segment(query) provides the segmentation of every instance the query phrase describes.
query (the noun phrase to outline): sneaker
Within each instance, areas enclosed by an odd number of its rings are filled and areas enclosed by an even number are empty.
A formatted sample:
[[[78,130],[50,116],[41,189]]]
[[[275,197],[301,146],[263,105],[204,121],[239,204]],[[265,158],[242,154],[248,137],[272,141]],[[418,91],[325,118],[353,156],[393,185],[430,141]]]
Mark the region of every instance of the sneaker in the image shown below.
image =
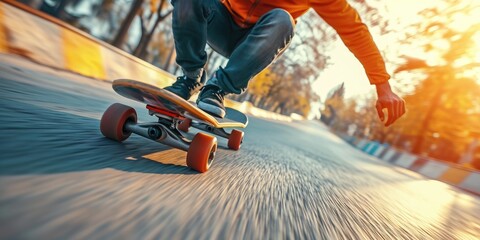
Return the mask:
[[[201,109],[215,116],[223,118],[226,114],[226,110],[224,106],[224,98],[227,94],[221,88],[217,86],[212,84],[207,84],[202,90],[197,100],[197,106]]]
[[[203,73],[202,76],[199,81],[194,79],[187,78],[186,76],[177,77],[177,79],[172,85],[165,88],[164,89],[169,91],[181,97],[186,100],[189,100],[192,96],[200,91],[205,83],[206,75],[207,74]]]

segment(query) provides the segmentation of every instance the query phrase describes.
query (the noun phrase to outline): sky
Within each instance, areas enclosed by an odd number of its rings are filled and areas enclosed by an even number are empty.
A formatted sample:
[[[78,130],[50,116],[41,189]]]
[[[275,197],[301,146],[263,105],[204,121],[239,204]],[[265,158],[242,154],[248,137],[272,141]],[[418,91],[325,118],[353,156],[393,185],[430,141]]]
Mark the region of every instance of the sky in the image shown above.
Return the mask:
[[[349,50],[345,47],[343,43],[338,39],[331,49],[332,49],[327,55],[331,56],[330,64],[319,77],[312,86],[321,97],[324,100],[331,89],[343,82],[345,83],[345,91],[346,97],[354,97],[366,94],[373,91],[375,87],[370,85],[368,79],[362,66]],[[404,0],[400,1],[396,0],[377,1],[378,4],[386,4],[379,7],[386,10],[384,16],[389,16],[392,23],[395,23],[397,28],[399,29],[414,22],[418,19],[417,13],[429,6],[438,4],[438,0]],[[372,31],[373,37],[379,49],[387,48],[387,44],[391,44],[391,37],[377,35]],[[395,86],[395,79],[390,79],[390,84]],[[387,69],[390,74],[394,69]]]

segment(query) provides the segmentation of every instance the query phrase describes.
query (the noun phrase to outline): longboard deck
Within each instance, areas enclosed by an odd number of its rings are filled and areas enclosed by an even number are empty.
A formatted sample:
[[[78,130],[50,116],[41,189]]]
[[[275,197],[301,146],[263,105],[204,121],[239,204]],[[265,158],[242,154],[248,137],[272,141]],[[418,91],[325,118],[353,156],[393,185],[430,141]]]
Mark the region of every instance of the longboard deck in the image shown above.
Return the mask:
[[[216,128],[245,128],[248,124],[248,118],[243,113],[231,108],[226,107],[226,114],[225,118],[220,118],[213,116],[198,108],[195,103],[187,101],[168,91],[145,83],[127,79],[119,79],[113,81],[112,88],[119,94],[127,98],[178,114],[182,116],[195,119],[206,122]]]

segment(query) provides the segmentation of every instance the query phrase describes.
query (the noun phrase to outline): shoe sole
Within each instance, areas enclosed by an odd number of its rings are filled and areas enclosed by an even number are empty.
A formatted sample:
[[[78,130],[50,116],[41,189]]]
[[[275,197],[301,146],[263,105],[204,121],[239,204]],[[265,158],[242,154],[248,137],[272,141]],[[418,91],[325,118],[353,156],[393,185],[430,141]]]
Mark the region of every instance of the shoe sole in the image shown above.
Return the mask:
[[[226,114],[225,110],[222,109],[216,106],[202,102],[201,101],[197,103],[198,108],[199,108],[209,113],[210,114],[217,116],[217,117],[224,118]]]

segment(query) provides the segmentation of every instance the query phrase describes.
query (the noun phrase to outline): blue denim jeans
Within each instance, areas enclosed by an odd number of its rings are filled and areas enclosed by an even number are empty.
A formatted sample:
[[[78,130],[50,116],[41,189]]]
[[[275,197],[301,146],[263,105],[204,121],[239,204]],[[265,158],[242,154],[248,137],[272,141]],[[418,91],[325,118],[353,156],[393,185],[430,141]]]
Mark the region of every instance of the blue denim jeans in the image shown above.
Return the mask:
[[[193,78],[200,76],[207,61],[207,55],[205,48],[207,43],[218,53],[229,59],[226,66],[217,70],[215,82],[209,82],[220,86],[225,92],[239,94],[245,90],[250,80],[274,61],[288,46],[293,36],[295,24],[290,14],[282,9],[273,9],[262,16],[256,24],[249,28],[240,28],[233,20],[228,10],[217,0],[171,0],[174,7],[172,25],[177,56],[176,60],[188,77]]]

